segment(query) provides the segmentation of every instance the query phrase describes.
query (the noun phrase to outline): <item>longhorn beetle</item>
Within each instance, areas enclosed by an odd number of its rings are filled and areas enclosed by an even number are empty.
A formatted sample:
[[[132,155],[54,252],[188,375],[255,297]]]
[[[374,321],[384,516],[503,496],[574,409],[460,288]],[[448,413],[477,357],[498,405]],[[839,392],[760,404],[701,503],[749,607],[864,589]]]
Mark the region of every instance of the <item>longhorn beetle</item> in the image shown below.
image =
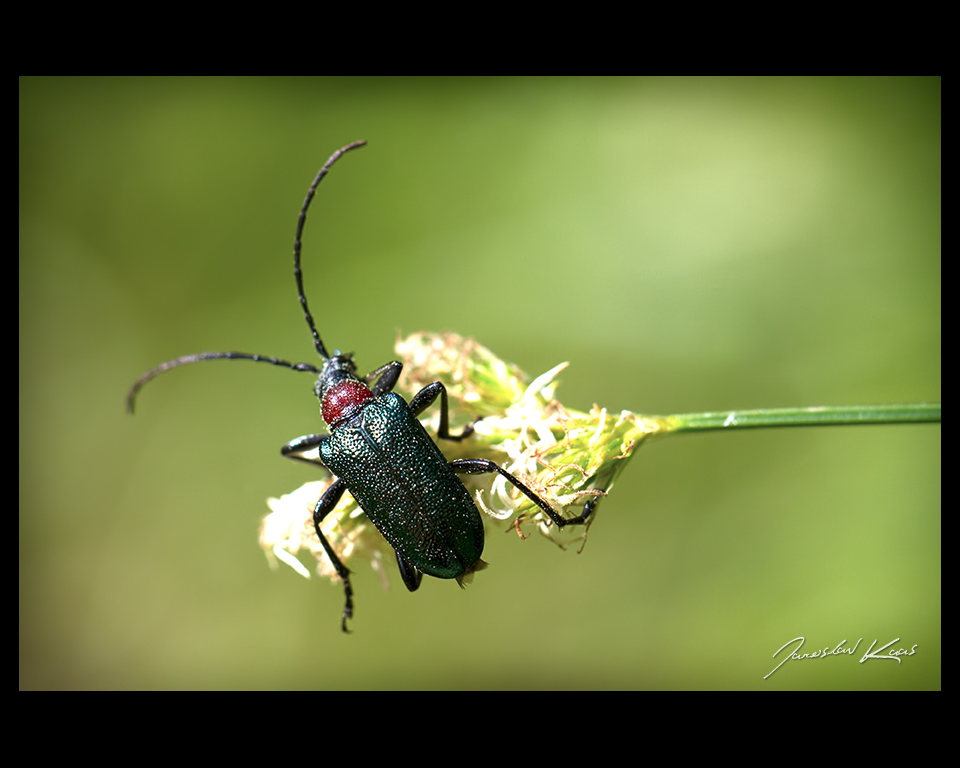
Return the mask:
[[[402,578],[409,591],[418,590],[423,574],[445,579],[455,578],[462,587],[464,578],[487,565],[480,559],[485,541],[481,516],[457,474],[498,473],[541,509],[560,527],[587,522],[597,501],[591,498],[581,515],[565,519],[520,480],[490,460],[479,458],[448,461],[416,418],[440,396],[439,438],[460,442],[474,431],[472,423],[455,436],[449,432],[447,391],[439,380],[426,386],[407,404],[393,389],[401,374],[402,362],[392,361],[358,379],[352,355],[336,350],[329,356],[316,328],[304,291],[301,268],[301,239],[308,210],[318,185],[341,155],[366,144],[358,140],[334,152],[318,172],[307,193],[299,215],[294,246],[294,272],[299,300],[317,352],[324,361],[322,367],[240,352],[205,352],[166,361],[138,378],[127,396],[127,410],[132,413],[137,392],[147,381],[170,369],[201,361],[223,359],[250,360],[319,375],[313,387],[330,434],[309,434],[291,441],[280,449],[283,456],[328,469],[336,478],[316,503],[313,524],[322,546],[343,583],[345,598],[341,627],[345,633],[354,609],[349,572],[322,534],[320,524],[333,509],[347,489],[394,550]]]

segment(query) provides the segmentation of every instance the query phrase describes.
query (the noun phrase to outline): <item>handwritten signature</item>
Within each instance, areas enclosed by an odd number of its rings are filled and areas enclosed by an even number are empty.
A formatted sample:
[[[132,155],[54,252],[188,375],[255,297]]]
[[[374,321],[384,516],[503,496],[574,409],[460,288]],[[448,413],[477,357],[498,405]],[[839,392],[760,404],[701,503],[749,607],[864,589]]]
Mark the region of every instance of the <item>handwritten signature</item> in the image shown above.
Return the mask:
[[[847,642],[846,638],[839,643],[831,650],[829,646],[815,650],[810,653],[799,653],[805,642],[805,638],[800,636],[786,643],[772,655],[775,659],[784,649],[794,643],[799,644],[770,672],[762,679],[767,679],[789,660],[800,660],[814,658],[825,658],[831,656],[853,655],[863,638],[860,638],[852,648],[843,647]],[[900,640],[899,636],[880,648],[874,654],[874,649],[878,641],[874,640],[870,647],[860,660],[861,665],[869,659],[891,659],[901,663],[901,656],[911,656],[915,654],[918,644],[914,644],[910,650],[901,648],[891,651],[887,654],[882,654],[885,650]]]

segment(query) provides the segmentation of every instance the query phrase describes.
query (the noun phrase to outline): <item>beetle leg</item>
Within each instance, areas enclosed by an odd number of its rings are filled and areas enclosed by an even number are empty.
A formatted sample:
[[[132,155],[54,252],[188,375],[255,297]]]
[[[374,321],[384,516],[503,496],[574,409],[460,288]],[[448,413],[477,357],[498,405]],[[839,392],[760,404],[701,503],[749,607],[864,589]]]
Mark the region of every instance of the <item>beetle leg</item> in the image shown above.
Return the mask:
[[[583,512],[580,517],[585,520],[595,511],[601,497],[599,496],[594,496],[585,503]]]
[[[414,592],[419,588],[423,574],[397,551],[396,556],[400,572],[404,582],[409,591]]]
[[[441,382],[437,381],[426,386],[415,395],[410,402],[410,407],[414,415],[418,416],[435,401],[439,394],[441,401],[440,423],[438,433],[440,438],[459,442],[474,432],[474,424],[468,424],[458,436],[449,434],[448,398],[446,389]]]
[[[449,462],[450,467],[459,473],[468,474],[475,474],[498,473],[522,492],[529,499],[542,509],[554,522],[560,528],[573,524],[585,524],[587,520],[596,507],[596,497],[587,502],[581,515],[570,518],[564,518],[558,513],[544,500],[512,474],[502,468],[494,462],[486,459],[476,458],[472,459],[460,459]]]
[[[333,483],[321,497],[318,501],[315,508],[313,518],[316,533],[323,548],[337,572],[343,582],[345,597],[345,605],[342,616],[342,631],[348,634],[347,619],[352,617],[353,610],[352,591],[349,576],[350,572],[337,556],[320,530],[320,524],[323,520],[336,506],[346,489],[345,484],[338,478]]]
[[[392,391],[398,380],[403,368],[403,364],[398,361],[392,361],[368,373],[363,379],[364,383],[369,386],[371,381],[378,379],[372,388],[372,393],[376,396]]]
[[[291,441],[281,448],[281,454],[288,458],[310,464],[314,466],[318,465],[322,467],[324,466],[319,456],[319,446],[324,440],[328,439],[328,435],[324,434],[315,434],[302,436]],[[309,451],[316,451],[316,455],[311,457],[300,455]]]
[[[313,518],[316,533],[323,548],[344,584],[345,606],[342,616],[342,631],[349,632],[346,623],[353,613],[352,588],[349,578],[349,571],[335,553],[320,530],[320,523],[335,508],[346,489],[345,485],[340,479],[336,479],[320,498],[315,507]],[[281,454],[286,457],[316,466],[325,467],[319,457],[319,446],[330,437],[325,434],[304,435],[289,442],[281,448]],[[298,454],[317,449],[317,455],[311,458]]]

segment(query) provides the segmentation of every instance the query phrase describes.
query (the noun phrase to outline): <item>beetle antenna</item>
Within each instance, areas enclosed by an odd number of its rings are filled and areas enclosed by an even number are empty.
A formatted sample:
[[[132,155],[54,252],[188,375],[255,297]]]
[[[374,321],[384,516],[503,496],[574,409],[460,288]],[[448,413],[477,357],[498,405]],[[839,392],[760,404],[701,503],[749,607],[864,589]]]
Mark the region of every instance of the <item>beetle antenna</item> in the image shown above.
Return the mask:
[[[342,155],[351,150],[365,145],[367,141],[359,140],[351,143],[334,152],[319,171],[308,191],[298,218],[294,248],[294,269],[299,299],[304,312],[305,319],[313,336],[315,347],[318,353],[324,360],[328,360],[329,356],[318,333],[312,316],[309,310],[303,287],[302,274],[300,265],[301,247],[301,238],[306,219],[307,212],[316,190],[319,184],[331,167]]]
[[[226,359],[242,359],[266,363],[295,370],[319,374],[321,370],[308,363],[295,363],[267,356],[237,352],[204,352],[196,354],[189,355],[165,362],[144,374],[133,384],[127,396],[126,405],[128,413],[133,413],[135,397],[144,384],[158,375],[168,370],[185,365],[207,360]]]

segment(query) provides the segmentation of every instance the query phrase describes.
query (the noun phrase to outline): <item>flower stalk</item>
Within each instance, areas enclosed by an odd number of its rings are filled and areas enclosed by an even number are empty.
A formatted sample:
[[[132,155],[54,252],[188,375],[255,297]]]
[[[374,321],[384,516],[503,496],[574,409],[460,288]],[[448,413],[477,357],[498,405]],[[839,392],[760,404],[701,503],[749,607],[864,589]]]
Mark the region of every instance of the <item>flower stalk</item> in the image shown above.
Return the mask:
[[[941,421],[941,405],[937,403],[843,406],[832,406],[805,408],[762,409],[684,414],[653,418],[662,422],[667,432],[685,432],[772,427],[920,423]]]

